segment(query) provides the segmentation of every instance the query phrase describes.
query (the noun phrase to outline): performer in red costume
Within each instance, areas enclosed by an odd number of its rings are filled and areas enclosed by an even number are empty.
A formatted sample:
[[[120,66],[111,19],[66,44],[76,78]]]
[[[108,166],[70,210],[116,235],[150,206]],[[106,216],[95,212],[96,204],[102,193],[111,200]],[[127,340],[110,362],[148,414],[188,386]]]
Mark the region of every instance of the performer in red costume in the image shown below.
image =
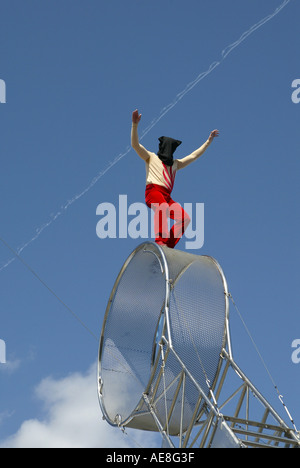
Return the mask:
[[[154,227],[157,244],[166,246],[173,249],[179,241],[190,222],[190,218],[180,205],[174,201],[171,197],[177,171],[186,167],[191,163],[195,161],[204,153],[215,137],[219,137],[219,130],[212,131],[207,141],[197,150],[182,159],[174,159],[173,156],[176,149],[183,142],[164,136],[159,138],[159,149],[157,154],[149,151],[140,144],[138,134],[138,126],[141,119],[141,114],[136,109],[132,115],[131,143],[133,148],[137,153],[146,163],[146,183],[145,200],[148,207],[154,210]],[[174,224],[169,232],[168,226],[168,218],[174,220]]]

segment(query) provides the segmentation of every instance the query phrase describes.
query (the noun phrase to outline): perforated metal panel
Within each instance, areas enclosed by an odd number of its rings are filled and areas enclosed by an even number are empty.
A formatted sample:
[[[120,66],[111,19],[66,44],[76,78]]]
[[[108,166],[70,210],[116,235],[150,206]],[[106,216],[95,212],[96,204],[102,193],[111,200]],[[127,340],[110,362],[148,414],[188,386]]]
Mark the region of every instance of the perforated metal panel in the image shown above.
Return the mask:
[[[204,403],[203,394],[209,396],[209,387],[213,387],[220,365],[220,354],[226,342],[226,319],[228,310],[226,281],[218,263],[211,257],[193,255],[148,242],[141,245],[133,252],[125,263],[117,279],[110,297],[105,316],[101,337],[99,357],[99,395],[102,411],[108,422],[114,425],[121,424],[140,429],[157,431],[159,425],[173,435],[186,431],[192,417],[201,413]]]

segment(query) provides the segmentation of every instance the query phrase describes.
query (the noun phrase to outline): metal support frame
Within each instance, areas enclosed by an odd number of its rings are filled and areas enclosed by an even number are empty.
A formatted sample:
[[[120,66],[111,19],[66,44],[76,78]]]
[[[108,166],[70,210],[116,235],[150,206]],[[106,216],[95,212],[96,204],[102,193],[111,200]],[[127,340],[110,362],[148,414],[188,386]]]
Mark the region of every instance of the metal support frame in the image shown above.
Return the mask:
[[[294,429],[290,428],[276,411],[261,394],[244,373],[229,354],[227,350],[223,348],[222,355],[223,365],[213,393],[209,398],[204,392],[170,344],[164,335],[163,340],[166,347],[164,359],[165,363],[171,354],[176,357],[182,368],[181,374],[172,383],[178,382],[168,416],[169,420],[181,389],[182,389],[182,402],[181,425],[184,412],[184,392],[187,379],[194,384],[200,394],[188,428],[184,434],[180,431],[177,437],[171,436],[167,433],[166,424],[159,422],[154,410],[157,397],[155,391],[150,402],[146,393],[143,397],[151,413],[164,440],[170,447],[189,448],[210,448],[214,446],[214,441],[219,422],[226,424],[228,432],[237,439],[240,447],[245,448],[251,447],[258,448],[300,448],[300,436]],[[230,368],[239,382],[222,404],[221,402],[223,390]],[[258,420],[258,408],[255,408],[255,417],[251,412],[251,398],[260,403],[259,408],[261,415]],[[162,373],[160,372],[154,386],[158,388]],[[226,406],[230,406],[230,414],[226,413]],[[164,398],[164,394],[160,394],[159,399]]]
[[[165,324],[164,330],[168,332],[162,336],[161,342],[166,346],[163,363],[164,366],[169,355],[173,354],[180,364],[182,369],[168,416],[169,422],[181,388],[182,392],[181,421],[177,447],[182,448],[192,447],[207,448],[212,448],[218,425],[220,421],[227,425],[227,429],[239,442],[239,447],[272,448],[300,448],[300,436],[295,430],[290,428],[251,382],[233,359],[229,322],[229,296],[226,279],[219,264],[215,261],[223,280],[226,303],[226,343],[221,353],[222,365],[208,397],[173,348],[172,339],[170,332],[169,301],[171,290],[171,284],[169,276],[168,265],[163,250],[159,248],[163,261],[166,278]],[[185,386],[188,378],[198,390],[199,396],[195,409],[188,428],[183,435],[182,431],[182,423],[184,412],[184,400]],[[229,368],[233,370],[239,381],[237,386],[223,404],[220,403]],[[257,421],[257,415],[251,420],[250,396],[252,396],[260,402],[262,413],[261,419]],[[174,447],[175,443],[166,432],[167,424],[158,426],[164,440],[170,443],[170,447]],[[237,403],[230,411],[233,416],[227,415],[222,411],[239,395]],[[144,394],[144,398],[151,413],[153,414],[153,408]],[[157,390],[163,372],[161,371],[158,376],[155,386]],[[154,367],[159,366],[159,355]],[[245,412],[244,418],[241,415],[242,408]],[[154,382],[150,380],[148,390]],[[272,423],[267,421],[272,416]],[[155,372],[151,375],[154,379]]]

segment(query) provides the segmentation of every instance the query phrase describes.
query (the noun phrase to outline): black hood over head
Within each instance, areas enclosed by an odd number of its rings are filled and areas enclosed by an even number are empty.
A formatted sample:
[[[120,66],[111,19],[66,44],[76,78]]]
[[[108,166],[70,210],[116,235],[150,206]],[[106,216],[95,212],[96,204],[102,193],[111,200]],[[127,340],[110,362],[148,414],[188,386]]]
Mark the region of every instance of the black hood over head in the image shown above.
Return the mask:
[[[173,159],[173,155],[178,146],[180,146],[182,142],[168,137],[163,136],[159,138],[159,150],[157,154],[159,158],[164,164],[168,166],[172,166],[174,162]]]

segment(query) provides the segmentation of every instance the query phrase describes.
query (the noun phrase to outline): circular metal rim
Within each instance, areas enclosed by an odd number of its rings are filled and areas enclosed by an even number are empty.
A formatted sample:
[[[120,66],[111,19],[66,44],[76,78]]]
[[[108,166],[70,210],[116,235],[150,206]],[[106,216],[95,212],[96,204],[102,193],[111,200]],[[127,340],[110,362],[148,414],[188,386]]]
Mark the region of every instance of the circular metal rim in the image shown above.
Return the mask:
[[[119,273],[115,282],[109,298],[105,313],[101,332],[98,359],[97,383],[98,387],[98,398],[101,410],[106,421],[113,427],[118,427],[120,424],[111,420],[106,411],[101,390],[102,385],[101,370],[101,365],[103,349],[104,335],[106,324],[112,301],[120,281],[127,267],[137,253],[141,250],[145,250],[148,245],[156,248],[160,255],[161,259],[158,257],[160,264],[162,259],[163,268],[162,274],[164,274],[166,283],[165,310],[168,332],[169,338],[171,339],[170,335],[169,314],[168,309],[170,293],[169,270],[165,255],[163,249],[159,245],[154,242],[146,242],[141,244],[135,249],[131,253],[123,265]],[[126,420],[127,424],[132,419],[130,416]],[[140,401],[139,401],[135,408],[139,407]],[[150,379],[152,373],[150,370]],[[132,413],[136,410],[134,409]]]

